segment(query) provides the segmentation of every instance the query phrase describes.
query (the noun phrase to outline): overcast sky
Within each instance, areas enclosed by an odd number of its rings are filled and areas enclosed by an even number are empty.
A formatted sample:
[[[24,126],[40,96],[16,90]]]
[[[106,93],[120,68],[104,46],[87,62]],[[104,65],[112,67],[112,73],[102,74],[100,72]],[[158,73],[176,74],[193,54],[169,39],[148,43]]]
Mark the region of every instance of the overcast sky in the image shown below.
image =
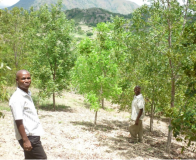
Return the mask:
[[[145,4],[149,4],[148,0],[127,0],[130,1],[135,2],[137,4],[141,6],[141,5]],[[179,4],[183,4],[183,0],[177,0],[181,3]]]
[[[148,0],[127,0],[130,1],[135,2],[137,4],[141,6],[141,5],[146,4],[150,4],[146,1]]]
[[[13,5],[17,3],[18,2],[20,1],[18,0],[0,0],[0,9],[1,9],[12,6]]]

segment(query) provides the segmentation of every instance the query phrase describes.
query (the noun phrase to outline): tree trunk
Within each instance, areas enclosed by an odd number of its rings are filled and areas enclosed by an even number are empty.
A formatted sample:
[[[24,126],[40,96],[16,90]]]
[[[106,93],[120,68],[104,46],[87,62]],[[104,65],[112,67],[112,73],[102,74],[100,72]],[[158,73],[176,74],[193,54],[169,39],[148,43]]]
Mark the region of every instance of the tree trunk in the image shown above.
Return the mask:
[[[102,83],[101,85],[100,95],[100,99],[99,99],[102,107],[104,110],[104,98],[102,98],[103,92]]]
[[[13,49],[14,51],[15,63],[16,70],[18,68],[17,55],[17,50],[15,44],[14,45]]]
[[[169,119],[169,127],[168,132],[167,143],[166,152],[169,153],[170,153],[171,146],[172,134],[171,123],[171,119]]]
[[[95,114],[94,124],[96,127],[97,117],[97,112],[99,111],[96,111]]]
[[[55,102],[55,91],[53,91],[53,107],[54,111],[56,111]],[[55,70],[53,76],[53,80],[55,83],[55,77],[56,79],[55,74],[56,76],[55,72],[56,74]]]
[[[166,149],[167,153],[170,153],[171,145],[172,135],[172,131],[171,127],[172,129],[171,121],[171,117],[169,120],[169,127],[168,134],[167,145]],[[170,106],[171,108],[174,107],[175,95],[175,76],[172,72],[172,78],[171,83],[172,87],[171,92],[171,105]]]
[[[169,63],[171,70],[171,104],[170,106],[171,108],[174,107],[175,95],[175,75],[174,68],[171,57],[169,57]],[[168,39],[168,44],[169,52],[171,52],[172,44],[172,26],[171,21],[169,15],[168,18],[168,32],[169,30]],[[169,129],[168,133],[167,144],[166,149],[167,153],[170,153],[171,145],[172,134],[171,123],[171,117],[169,120]],[[167,0],[168,5],[168,9],[171,10],[170,2],[171,1]]]
[[[37,116],[39,113],[39,108],[40,100],[40,96],[39,96],[37,104]]]
[[[151,106],[151,110],[150,123],[150,132],[154,131],[153,130],[153,126],[154,112],[154,102],[153,100]]]
[[[53,92],[53,107],[54,111],[56,111],[55,102],[55,92]]]
[[[102,100],[102,108],[104,108],[104,97]]]

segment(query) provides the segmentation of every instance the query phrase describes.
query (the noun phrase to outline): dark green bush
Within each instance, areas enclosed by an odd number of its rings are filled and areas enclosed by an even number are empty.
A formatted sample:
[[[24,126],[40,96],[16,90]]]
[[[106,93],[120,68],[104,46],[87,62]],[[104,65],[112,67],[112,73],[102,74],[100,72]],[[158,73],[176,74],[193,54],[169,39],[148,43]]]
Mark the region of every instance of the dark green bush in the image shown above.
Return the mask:
[[[87,32],[86,35],[88,36],[92,36],[94,34],[91,32]]]

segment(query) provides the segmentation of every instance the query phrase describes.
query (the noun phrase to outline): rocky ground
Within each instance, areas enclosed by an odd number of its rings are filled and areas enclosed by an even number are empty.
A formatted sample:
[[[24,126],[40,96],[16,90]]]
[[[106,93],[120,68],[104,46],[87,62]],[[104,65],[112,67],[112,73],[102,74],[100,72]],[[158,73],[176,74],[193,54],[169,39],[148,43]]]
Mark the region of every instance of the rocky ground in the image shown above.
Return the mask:
[[[115,106],[107,103],[106,106],[114,109],[107,111],[101,109],[98,113],[97,125],[94,129],[94,112],[89,110],[83,101],[85,99],[80,95],[66,92],[63,97],[57,99],[58,106],[57,111],[52,111],[46,103],[39,111],[40,120],[46,133],[42,138],[42,143],[47,154],[49,160],[58,159],[128,159],[192,159],[196,158],[196,154],[190,149],[185,150],[182,155],[181,152],[182,143],[177,142],[173,137],[171,149],[171,154],[167,154],[165,151],[168,130],[167,123],[159,120],[155,120],[153,133],[149,131],[149,117],[146,116],[143,122],[144,124],[144,142],[135,144],[128,143],[127,139],[131,137],[130,136],[127,129],[130,124],[129,117],[129,113],[125,112],[118,112]],[[5,160],[18,160],[24,159],[23,152],[15,138],[12,115],[10,111],[3,110],[5,117],[0,119],[0,159]]]

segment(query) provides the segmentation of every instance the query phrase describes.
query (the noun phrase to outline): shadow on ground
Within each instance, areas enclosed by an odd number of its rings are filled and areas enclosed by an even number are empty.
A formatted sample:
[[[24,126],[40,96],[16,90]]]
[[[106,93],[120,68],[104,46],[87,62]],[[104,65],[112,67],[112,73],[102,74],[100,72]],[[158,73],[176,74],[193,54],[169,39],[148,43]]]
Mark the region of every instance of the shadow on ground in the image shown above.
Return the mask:
[[[74,122],[69,122],[72,123],[74,125],[80,125],[85,126],[83,129],[83,130],[88,131],[92,131],[99,130],[104,132],[108,132],[112,130],[118,130],[110,126],[102,124],[99,124],[95,126],[94,123],[85,121],[79,121],[81,122],[77,121],[72,121]]]
[[[38,106],[40,107],[35,107],[39,110],[40,109],[46,111],[57,111],[69,112],[73,113],[74,111],[70,106],[60,105],[56,105],[55,110],[54,110],[53,105],[54,104],[46,104],[42,105]]]
[[[128,132],[128,126],[130,125],[128,121],[108,120],[104,119],[98,124],[95,128],[93,122],[81,121],[76,121],[70,122],[74,125],[80,125],[84,126],[83,130],[94,131],[100,130],[99,135],[98,137],[97,135],[98,141],[99,139],[101,145],[109,146],[107,147],[110,149],[105,151],[107,152],[111,152],[114,150],[118,150],[118,154],[124,159],[137,158],[135,157],[150,158],[157,158],[162,159],[175,158],[179,159],[180,158],[185,158],[187,159],[192,158],[196,158],[194,157],[181,154],[180,155],[181,146],[175,143],[172,143],[171,148],[171,153],[169,157],[165,151],[166,149],[167,135],[161,131],[156,130],[152,132],[151,133],[148,127],[144,128],[144,142],[142,143],[138,143],[134,144],[128,142],[129,136],[125,136],[124,132]],[[120,131],[116,134],[109,136],[113,129],[115,131],[119,130]]]
[[[118,130],[118,129],[122,130],[127,131],[127,129],[129,125],[130,124],[126,121],[111,121],[103,119],[101,122],[101,125],[100,123],[95,126],[94,123],[87,121],[72,121],[71,123],[75,125],[79,125],[86,126],[82,129],[87,130],[98,130],[106,132],[108,132],[112,130]]]

